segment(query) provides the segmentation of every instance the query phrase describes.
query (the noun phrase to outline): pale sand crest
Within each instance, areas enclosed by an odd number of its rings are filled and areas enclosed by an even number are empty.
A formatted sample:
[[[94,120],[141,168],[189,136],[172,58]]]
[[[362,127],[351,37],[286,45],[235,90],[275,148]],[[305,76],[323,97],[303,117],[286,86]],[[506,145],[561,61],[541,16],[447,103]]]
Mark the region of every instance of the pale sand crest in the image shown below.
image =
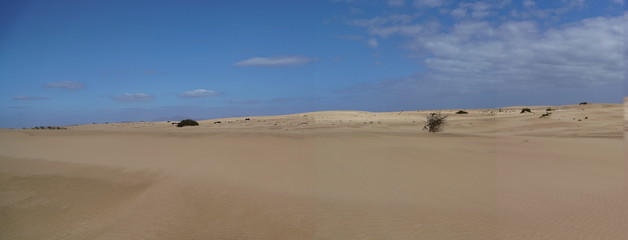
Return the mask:
[[[97,124],[73,126],[68,130],[0,130],[0,239],[482,239],[625,239],[628,235],[628,156],[623,153],[628,144],[622,140],[625,131],[622,113],[628,123],[628,109],[619,104],[589,104],[581,105],[531,107],[533,114],[519,114],[521,107],[498,109],[468,110],[469,115],[454,115],[455,110],[441,111],[450,117],[444,133],[430,134],[420,130],[428,111],[378,113],[351,111],[316,112],[291,115],[225,119],[201,121],[201,127],[176,128],[168,122]],[[549,107],[556,109],[549,118],[538,118]]]

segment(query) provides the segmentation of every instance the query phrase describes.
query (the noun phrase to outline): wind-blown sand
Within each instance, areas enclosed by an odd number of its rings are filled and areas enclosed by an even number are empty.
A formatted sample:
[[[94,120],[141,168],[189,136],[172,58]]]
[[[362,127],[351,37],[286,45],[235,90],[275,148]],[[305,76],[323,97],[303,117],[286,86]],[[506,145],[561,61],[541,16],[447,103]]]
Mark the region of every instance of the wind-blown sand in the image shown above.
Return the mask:
[[[482,239],[626,239],[628,235],[628,158],[624,152],[624,110],[621,104],[550,106],[555,110],[549,118],[538,118],[549,106],[532,107],[533,114],[519,114],[521,107],[499,109],[467,110],[469,115],[454,115],[455,110],[442,112],[449,115],[449,124],[443,133],[431,134],[421,130],[427,111],[376,113],[352,111],[317,112],[291,115],[224,119],[200,121],[201,126],[178,128],[166,122],[98,124],[72,126],[67,130],[0,130],[0,239]]]

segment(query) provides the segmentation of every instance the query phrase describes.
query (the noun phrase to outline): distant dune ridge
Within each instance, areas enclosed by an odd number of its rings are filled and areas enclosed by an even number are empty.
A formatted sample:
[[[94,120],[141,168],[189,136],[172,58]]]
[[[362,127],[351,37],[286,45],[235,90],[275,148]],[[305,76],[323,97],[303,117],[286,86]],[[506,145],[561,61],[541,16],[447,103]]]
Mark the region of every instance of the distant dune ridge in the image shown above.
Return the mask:
[[[590,103],[585,105],[508,107],[500,109],[454,109],[440,111],[448,116],[448,124],[440,134],[421,131],[427,115],[434,111],[372,112],[350,111],[329,111],[276,116],[255,116],[198,121],[200,126],[177,127],[169,122],[143,122],[96,124],[69,126],[67,130],[0,130],[0,239],[459,239],[626,239],[628,232],[628,159],[628,141],[623,141],[628,121],[628,105]],[[520,113],[522,108],[530,108],[532,113]],[[541,118],[549,107],[552,114]],[[454,114],[459,110],[465,110],[469,114]]]

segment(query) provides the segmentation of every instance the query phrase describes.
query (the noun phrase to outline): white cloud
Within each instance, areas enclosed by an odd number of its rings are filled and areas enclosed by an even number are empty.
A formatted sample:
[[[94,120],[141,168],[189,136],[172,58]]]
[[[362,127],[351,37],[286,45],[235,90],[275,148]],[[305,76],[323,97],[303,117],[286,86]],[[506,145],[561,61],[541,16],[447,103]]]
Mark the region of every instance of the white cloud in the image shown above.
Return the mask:
[[[584,7],[585,4],[587,0],[570,0],[569,5],[572,7],[580,8]]]
[[[73,90],[84,89],[86,85],[80,82],[70,81],[58,81],[56,82],[52,82],[45,85],[44,84],[44,88],[58,88],[68,90]]]
[[[372,35],[377,35],[383,37],[388,37],[394,34],[398,34],[408,36],[412,36],[420,33],[426,29],[424,25],[416,24],[411,25],[393,26],[389,26],[375,27],[371,28],[370,33]]]
[[[179,94],[179,97],[186,98],[199,98],[210,97],[219,96],[223,94],[221,93],[216,91],[203,89],[195,89],[197,90],[193,90],[182,92],[184,93]]]
[[[403,47],[409,50],[415,56],[421,58],[426,71],[417,76],[399,81],[389,81],[385,84],[403,84],[394,89],[417,89],[427,83],[463,91],[480,91],[516,88],[521,89],[532,89],[536,87],[544,87],[574,88],[610,84],[621,84],[625,70],[623,65],[624,59],[622,55],[623,27],[628,20],[628,13],[623,16],[592,18],[553,27],[539,27],[538,23],[530,21],[508,21],[500,23],[494,23],[469,19],[445,28],[432,28],[422,25],[424,30],[415,33],[395,31],[389,31],[384,35],[404,37],[405,41]],[[385,27],[389,29],[400,29],[417,24],[406,24],[365,26],[371,35],[380,35]]]
[[[493,8],[494,7],[484,2],[474,2],[476,3],[472,3],[471,6],[472,11],[471,16],[474,18],[483,18],[488,16],[491,15],[491,11]]]
[[[533,7],[537,4],[532,0],[527,0],[523,1],[523,6],[528,8],[531,7]]]
[[[503,6],[505,4],[497,5],[492,5],[488,3],[481,1],[476,2],[468,3],[462,3],[458,4],[458,7],[454,9],[449,12],[450,15],[456,18],[472,17],[478,19],[484,18],[489,16],[495,14],[495,10]]]
[[[405,0],[389,0],[387,1],[388,5],[397,7],[405,5]]]
[[[375,39],[369,39],[368,41],[367,39],[367,45],[370,47],[374,47],[372,48],[378,47],[378,41]]]
[[[397,15],[392,15],[385,17],[377,17],[369,19],[364,19],[354,20],[349,23],[355,26],[365,27],[369,29],[369,34],[383,37],[387,37],[396,34],[408,35],[412,36],[417,34],[424,30],[428,25],[412,24],[412,21],[417,17],[415,16],[399,14]]]
[[[355,41],[356,40],[360,40],[364,39],[364,37],[359,35],[338,35],[335,37],[342,39]]]
[[[237,66],[244,67],[255,66],[286,66],[303,65],[312,62],[316,60],[316,58],[312,58],[301,56],[279,56],[277,57],[255,57],[244,60],[239,62],[234,65]]]
[[[415,16],[403,14],[395,14],[390,16],[382,17],[377,17],[369,19],[359,19],[351,21],[350,22],[351,25],[366,27],[370,27],[381,26],[389,24],[407,24],[411,22],[415,19]]]
[[[47,97],[30,96],[25,96],[21,95],[20,96],[16,96],[12,99],[17,100],[26,100],[24,101],[33,100],[49,100],[49,98]]]
[[[415,0],[413,4],[417,7],[437,7],[442,6],[446,4],[446,1],[444,0]]]
[[[124,94],[112,97],[113,100],[120,102],[138,102],[151,101],[157,99],[153,96],[145,93],[137,93],[129,94],[131,93],[126,93]]]
[[[451,16],[458,18],[462,18],[467,16],[467,12],[465,8],[461,7],[459,8],[453,9],[450,13]]]

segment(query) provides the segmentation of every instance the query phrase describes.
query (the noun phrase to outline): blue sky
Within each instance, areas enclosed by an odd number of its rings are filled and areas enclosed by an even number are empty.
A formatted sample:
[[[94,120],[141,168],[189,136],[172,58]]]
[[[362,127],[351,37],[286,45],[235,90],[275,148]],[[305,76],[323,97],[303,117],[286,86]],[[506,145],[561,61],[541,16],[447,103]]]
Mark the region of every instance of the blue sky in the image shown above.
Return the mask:
[[[596,1],[590,0],[522,1],[496,0],[474,1],[432,0],[220,1],[39,1],[0,1],[0,127],[29,127],[39,125],[62,125],[98,122],[176,120],[186,117],[201,119],[221,117],[279,114],[326,110],[398,111],[402,110],[488,108],[518,105],[550,105],[573,104],[583,101],[620,103],[628,91],[628,84],[624,84],[627,53],[624,34],[628,17],[622,0]]]

